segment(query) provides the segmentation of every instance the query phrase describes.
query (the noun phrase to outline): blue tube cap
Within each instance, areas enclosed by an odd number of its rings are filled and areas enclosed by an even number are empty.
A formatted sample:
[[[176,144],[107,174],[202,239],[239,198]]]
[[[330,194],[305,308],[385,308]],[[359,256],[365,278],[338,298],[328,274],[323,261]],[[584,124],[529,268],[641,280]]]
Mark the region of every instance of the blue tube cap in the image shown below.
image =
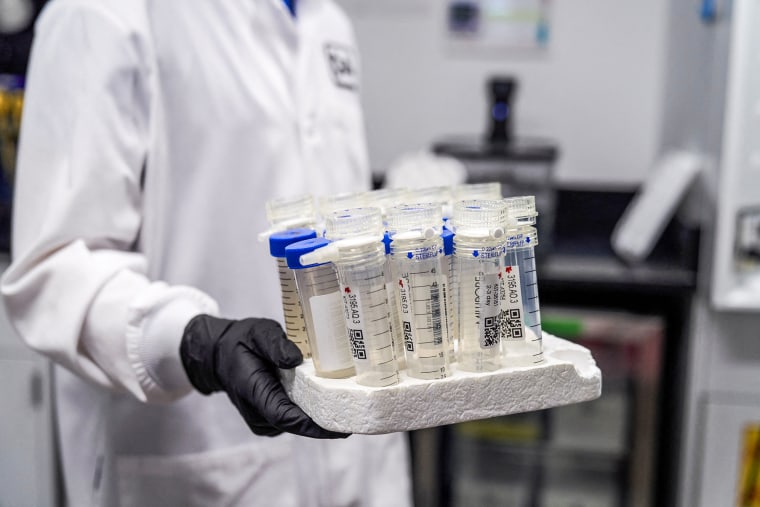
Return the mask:
[[[441,234],[441,237],[443,241],[444,255],[449,255],[453,254],[454,238],[455,234],[451,231],[445,228],[444,228]]]
[[[270,253],[273,257],[284,258],[286,257],[285,248],[290,244],[316,237],[316,233],[313,229],[300,228],[282,231],[272,234],[269,238]]]
[[[325,238],[319,237],[316,237],[304,240],[293,243],[285,247],[285,256],[287,260],[288,267],[291,269],[303,269],[322,265],[327,263],[318,263],[305,265],[301,264],[300,259],[301,256],[328,245],[331,241]]]

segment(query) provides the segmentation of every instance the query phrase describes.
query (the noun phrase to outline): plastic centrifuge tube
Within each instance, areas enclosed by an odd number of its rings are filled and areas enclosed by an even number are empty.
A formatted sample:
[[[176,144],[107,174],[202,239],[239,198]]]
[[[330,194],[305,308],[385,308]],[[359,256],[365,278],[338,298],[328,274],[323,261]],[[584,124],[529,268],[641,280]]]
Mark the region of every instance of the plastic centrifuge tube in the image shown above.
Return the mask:
[[[386,230],[383,240],[385,251],[385,279],[390,317],[391,336],[399,370],[406,369],[406,358],[404,350],[404,336],[402,330],[402,326],[396,296],[396,277],[393,264],[391,260],[391,238]]]
[[[444,227],[441,234],[444,256],[442,260],[443,271],[446,277],[446,289],[444,293],[446,297],[446,307],[447,325],[450,339],[448,352],[450,364],[456,362],[456,353],[458,346],[458,333],[459,333],[456,316],[456,293],[454,281],[454,260],[453,256],[454,244],[454,233]]]
[[[449,186],[439,186],[435,187],[427,187],[408,191],[407,200],[410,203],[430,203],[439,204],[442,208],[442,214],[444,222],[450,218],[452,211],[452,188]]]
[[[501,185],[499,182],[491,182],[489,183],[484,183],[462,184],[458,185],[453,188],[453,198],[454,202],[457,202],[465,200],[502,200]]]
[[[286,259],[286,247],[291,244],[308,239],[316,237],[316,232],[312,229],[301,228],[282,231],[269,235],[270,254],[277,259],[284,317],[285,329],[288,338],[297,345],[305,357],[309,357],[310,353],[304,316],[298,296],[297,288],[293,271],[288,267]]]
[[[406,358],[404,350],[403,333],[401,329],[396,300],[395,279],[391,262],[390,243],[386,241],[386,264],[385,268],[387,297],[391,314],[391,333],[395,355],[397,359],[399,369],[406,368]],[[408,194],[405,188],[384,188],[363,193],[363,198],[366,206],[380,208],[384,229],[387,232],[387,211],[394,206],[401,204]]]
[[[300,257],[304,264],[332,261],[337,267],[343,301],[344,315],[356,371],[356,380],[359,384],[376,387],[390,386],[399,383],[398,369],[393,347],[390,329],[390,319],[385,281],[385,260],[381,214],[378,208],[357,208],[332,213],[326,219],[326,234],[329,239],[336,239],[332,244]]]
[[[314,197],[308,193],[296,196],[269,200],[265,205],[266,216],[270,225],[270,229],[260,234],[259,239],[263,241],[270,234],[285,230],[299,228],[314,228],[316,223],[316,211]]]
[[[324,238],[314,238],[288,245],[285,249],[288,266],[294,271],[300,301],[304,316],[311,354],[316,374],[328,378],[345,378],[354,375],[355,371],[352,360],[351,348],[348,341],[341,294],[336,270],[333,263],[302,264],[301,256],[326,246],[331,242]]]
[[[319,210],[323,217],[326,217],[336,210],[349,209],[360,207],[364,202],[364,196],[366,192],[345,192],[321,197],[319,200]]]
[[[391,247],[393,271],[396,276],[396,299],[401,323],[409,377],[424,379],[437,379],[449,377],[451,373],[449,361],[449,338],[446,313],[447,283],[442,263],[443,245],[440,235],[442,220],[440,205],[430,204],[396,206],[389,209],[387,215],[387,227],[392,240]]]
[[[491,371],[499,369],[501,364],[499,317],[500,313],[500,279],[504,255],[505,231],[507,224],[506,204],[502,201],[476,200],[455,202],[452,220],[455,234],[454,241],[454,267],[457,289],[459,332],[458,367],[466,371]]]
[[[359,208],[365,206],[365,201],[364,196],[366,192],[345,192],[343,193],[333,194],[319,198],[319,208],[320,220],[318,226],[319,233],[324,236],[325,232],[325,218],[335,211],[347,209]]]
[[[532,195],[505,199],[510,219],[507,236],[503,278],[504,283],[502,297],[502,336],[503,358],[506,365],[513,366],[528,366],[543,362],[541,320],[534,248],[538,244],[537,231],[535,227],[536,217],[535,200]]]
[[[365,205],[371,207],[376,207],[380,209],[385,226],[388,210],[394,206],[404,203],[408,194],[408,190],[404,188],[384,188],[365,192],[363,196]]]

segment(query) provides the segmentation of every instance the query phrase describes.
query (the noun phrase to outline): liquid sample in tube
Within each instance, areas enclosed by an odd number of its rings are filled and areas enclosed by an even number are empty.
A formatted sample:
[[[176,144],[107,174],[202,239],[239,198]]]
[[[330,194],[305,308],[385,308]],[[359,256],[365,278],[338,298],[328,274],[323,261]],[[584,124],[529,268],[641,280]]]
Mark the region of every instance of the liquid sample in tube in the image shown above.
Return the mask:
[[[436,379],[445,378],[451,374],[449,359],[449,339],[446,312],[446,277],[442,268],[443,245],[440,235],[442,220],[440,205],[428,204],[394,206],[388,213],[388,230],[392,238],[391,248],[394,272],[397,278],[396,297],[402,329],[409,376],[424,379]]]
[[[286,249],[288,265],[294,272],[298,288],[299,298],[303,309],[309,343],[316,374],[328,378],[345,378],[355,375],[343,312],[343,306],[337,274],[334,265],[330,263],[310,264],[303,265],[300,261],[302,255],[326,246],[330,241],[323,238],[314,238],[289,245]]]
[[[541,322],[535,254],[535,248],[538,243],[537,229],[533,226],[537,216],[534,196],[522,196],[505,199],[509,212],[510,223],[507,233],[504,280],[502,304],[502,336],[503,356],[505,364],[511,366],[529,366],[541,363],[543,359]]]
[[[506,205],[501,201],[476,200],[456,202],[451,223],[455,229],[454,246],[454,267],[457,290],[459,333],[458,368],[468,371],[492,371],[501,368],[500,332],[499,325],[502,266],[504,257],[504,233],[507,223]]]
[[[357,208],[334,212],[326,218],[326,234],[329,239],[334,239],[335,264],[337,268],[344,305],[344,315],[356,371],[356,381],[360,384],[375,387],[391,386],[399,382],[398,368],[392,341],[389,309],[387,296],[385,268],[386,263],[381,212],[378,208]]]
[[[270,254],[277,259],[277,261],[285,328],[287,337],[297,345],[305,357],[310,357],[310,353],[303,311],[299,299],[294,273],[287,265],[285,249],[288,245],[315,237],[316,233],[311,229],[291,229],[269,235]]]

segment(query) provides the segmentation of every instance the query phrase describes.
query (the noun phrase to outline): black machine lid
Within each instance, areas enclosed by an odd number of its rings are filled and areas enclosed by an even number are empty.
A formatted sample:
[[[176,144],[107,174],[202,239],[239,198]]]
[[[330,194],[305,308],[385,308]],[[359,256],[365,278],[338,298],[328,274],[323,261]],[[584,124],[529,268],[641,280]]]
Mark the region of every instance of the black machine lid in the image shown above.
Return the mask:
[[[514,101],[518,86],[517,80],[509,76],[494,76],[487,82],[488,100],[488,133],[480,138],[472,137],[454,137],[433,143],[433,151],[437,154],[450,156],[463,160],[493,160],[519,162],[554,163],[558,157],[560,151],[554,142],[538,138],[519,138],[514,135]]]
[[[500,160],[518,162],[529,162],[554,163],[559,155],[559,149],[557,145],[548,140],[539,138],[513,138],[509,141],[491,141],[475,137],[459,136],[444,139],[434,143],[432,148],[434,153],[453,157],[463,160]]]

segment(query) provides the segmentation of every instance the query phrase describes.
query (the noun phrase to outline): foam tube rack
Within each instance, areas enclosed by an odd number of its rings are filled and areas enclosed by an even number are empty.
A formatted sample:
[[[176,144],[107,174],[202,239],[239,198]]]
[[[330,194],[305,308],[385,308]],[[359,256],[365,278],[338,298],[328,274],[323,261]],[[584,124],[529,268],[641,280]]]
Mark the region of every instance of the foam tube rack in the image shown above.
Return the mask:
[[[379,434],[418,429],[543,409],[596,399],[601,395],[602,374],[587,348],[543,332],[544,362],[533,367],[506,367],[493,372],[473,373],[456,370],[450,378],[436,380],[421,380],[408,377],[402,371],[400,384],[388,387],[374,388],[359,385],[352,379],[329,379],[316,376],[310,359],[293,370],[281,370],[282,380],[288,394],[317,424],[329,430],[362,434]]]

